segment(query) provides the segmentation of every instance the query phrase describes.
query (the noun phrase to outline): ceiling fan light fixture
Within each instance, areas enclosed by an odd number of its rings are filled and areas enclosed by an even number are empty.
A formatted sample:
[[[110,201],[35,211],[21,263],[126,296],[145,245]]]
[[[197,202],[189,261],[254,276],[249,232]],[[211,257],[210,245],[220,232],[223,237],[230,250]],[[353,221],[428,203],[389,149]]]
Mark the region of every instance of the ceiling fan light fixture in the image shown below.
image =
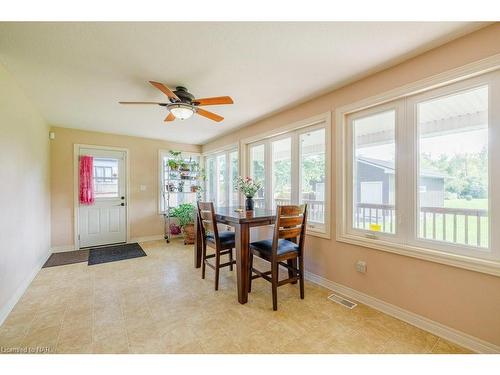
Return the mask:
[[[187,104],[179,103],[175,103],[177,104],[172,104],[168,105],[168,109],[177,119],[184,120],[190,118],[194,113],[195,112],[192,106]]]

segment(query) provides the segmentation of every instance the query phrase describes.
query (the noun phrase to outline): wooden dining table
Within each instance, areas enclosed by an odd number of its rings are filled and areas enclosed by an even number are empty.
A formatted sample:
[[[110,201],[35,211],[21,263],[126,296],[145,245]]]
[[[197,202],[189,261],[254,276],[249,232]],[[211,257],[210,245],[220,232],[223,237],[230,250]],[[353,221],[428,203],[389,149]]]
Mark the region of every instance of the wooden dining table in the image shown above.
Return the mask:
[[[274,224],[276,217],[274,210],[256,208],[252,211],[235,211],[242,207],[219,207],[215,209],[215,215],[217,223],[224,224],[234,227],[235,231],[236,260],[237,282],[237,291],[239,303],[244,304],[248,301],[249,267],[249,258],[250,228]],[[197,268],[201,267],[202,255],[202,239],[200,227],[200,220],[198,216],[195,222],[194,266]]]

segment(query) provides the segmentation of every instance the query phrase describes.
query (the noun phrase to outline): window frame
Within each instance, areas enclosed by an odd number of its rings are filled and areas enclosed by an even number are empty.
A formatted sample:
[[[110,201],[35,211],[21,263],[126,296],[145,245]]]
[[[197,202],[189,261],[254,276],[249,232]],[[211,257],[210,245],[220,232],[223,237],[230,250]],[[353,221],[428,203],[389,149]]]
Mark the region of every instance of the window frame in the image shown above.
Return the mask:
[[[292,181],[292,190],[291,195],[292,199],[300,197],[300,177],[300,146],[298,141],[301,134],[324,128],[325,130],[325,204],[325,221],[320,228],[316,227],[313,223],[307,223],[309,224],[306,230],[306,234],[328,239],[331,238],[331,178],[332,169],[331,158],[332,139],[331,132],[331,112],[327,112],[298,122],[289,124],[280,128],[267,132],[257,136],[247,138],[240,141],[241,148],[245,157],[242,161],[244,167],[245,175],[250,176],[250,148],[263,144],[265,148],[265,169],[266,181],[270,182],[265,184],[265,197],[266,207],[270,207],[272,200],[272,142],[281,139],[291,137]]]
[[[395,100],[376,106],[354,112],[346,116],[347,126],[346,154],[347,160],[346,159],[347,178],[349,182],[353,183],[356,167],[350,162],[354,160],[355,152],[353,122],[359,119],[394,110],[395,114],[395,127],[394,131],[395,151],[395,208],[396,226],[395,233],[375,232],[362,228],[354,228],[353,224],[353,190],[351,187],[346,193],[346,198],[349,206],[347,209],[345,219],[352,225],[347,226],[347,231],[350,235],[357,236],[362,236],[373,239],[381,239],[385,241],[398,243],[405,234],[405,229],[403,224],[405,219],[405,203],[407,200],[406,192],[399,188],[404,185],[401,180],[403,177],[399,171],[404,163],[405,156],[403,151],[404,147],[398,139],[400,135],[406,114],[403,100]]]
[[[224,155],[225,157],[225,174],[226,178],[224,182],[226,186],[226,195],[225,200],[230,206],[232,203],[232,197],[231,199],[233,185],[231,181],[231,154],[236,152],[238,156],[238,172],[240,169],[240,153],[237,145],[232,145],[234,146],[212,152],[203,154],[203,167],[206,171],[208,170],[207,166],[210,159],[214,159],[215,163],[216,171],[220,170],[219,169],[217,161],[217,158]],[[219,189],[217,188],[216,189],[213,201],[215,206],[217,206],[219,199],[218,192],[219,194]],[[204,199],[208,201],[212,199],[207,195],[206,182],[205,180],[204,193]],[[241,197],[237,203],[239,206],[241,203]],[[216,188],[218,185],[218,181],[216,181]]]
[[[494,160],[500,160],[500,147],[493,147],[492,138],[500,139],[500,107],[494,108],[493,98],[500,98],[500,57],[497,58],[463,67],[452,72],[447,72],[337,109],[336,116],[337,201],[338,203],[336,211],[337,227],[336,239],[339,241],[467,269],[500,276],[500,234],[494,232],[490,229],[496,227],[500,218],[500,195],[496,200],[490,192],[500,191],[500,171],[495,171]],[[483,248],[446,243],[430,239],[418,239],[418,224],[415,215],[418,209],[418,195],[417,178],[419,155],[415,154],[418,150],[418,125],[416,119],[416,103],[473,89],[485,85],[489,87],[489,107],[488,120],[489,132],[488,163],[489,175],[488,187],[490,236],[488,254],[484,254]],[[384,105],[392,101],[402,101],[405,105],[404,125],[396,130],[396,148],[408,150],[404,154],[397,151],[401,158],[398,169],[405,168],[407,171],[405,189],[400,184],[398,193],[400,198],[405,196],[406,202],[396,198],[396,202],[400,202],[400,228],[404,241],[392,241],[382,236],[361,235],[349,229],[351,222],[346,220],[350,209],[349,184],[350,179],[349,172],[349,124],[348,119],[351,114]],[[469,248],[473,249],[474,255]]]

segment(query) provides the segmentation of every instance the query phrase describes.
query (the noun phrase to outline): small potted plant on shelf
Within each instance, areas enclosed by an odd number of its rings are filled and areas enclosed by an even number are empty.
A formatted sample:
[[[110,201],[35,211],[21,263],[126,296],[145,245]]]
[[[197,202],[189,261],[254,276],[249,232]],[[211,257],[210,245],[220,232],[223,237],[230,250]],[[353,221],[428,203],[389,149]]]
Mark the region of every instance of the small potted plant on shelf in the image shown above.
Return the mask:
[[[262,187],[262,182],[253,180],[251,177],[245,177],[237,176],[234,182],[235,186],[235,190],[240,192],[244,194],[246,198],[245,205],[245,211],[252,211],[254,208],[254,203],[253,199],[255,195]]]
[[[170,169],[174,171],[177,171],[179,168],[182,161],[181,154],[181,152],[180,151],[176,151],[170,150],[169,153],[169,158],[167,162]]]
[[[170,215],[178,219],[179,225],[182,229],[184,237],[184,243],[185,245],[194,243],[194,228],[195,210],[195,206],[190,203],[184,203],[170,210]]]
[[[180,163],[179,170],[183,172],[189,172],[191,170],[190,165],[188,162],[182,161]]]

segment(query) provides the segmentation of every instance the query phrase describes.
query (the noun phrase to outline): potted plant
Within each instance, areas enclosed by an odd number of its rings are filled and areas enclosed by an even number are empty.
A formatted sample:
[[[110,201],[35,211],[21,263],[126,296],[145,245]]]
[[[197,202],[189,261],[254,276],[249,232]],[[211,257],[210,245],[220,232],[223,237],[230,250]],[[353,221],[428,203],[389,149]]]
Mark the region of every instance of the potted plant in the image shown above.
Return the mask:
[[[176,151],[170,150],[169,153],[170,156],[167,162],[171,170],[177,171],[182,161],[181,155],[181,151]]]
[[[245,195],[246,199],[245,203],[245,207],[246,211],[252,211],[254,208],[254,203],[253,198],[258,191],[263,187],[262,182],[253,180],[251,177],[244,177],[238,176],[235,180],[235,191],[239,191]]]
[[[177,218],[179,222],[180,228],[181,226],[184,237],[184,244],[194,244],[194,228],[195,210],[195,206],[190,203],[184,203],[170,210],[170,215]]]

